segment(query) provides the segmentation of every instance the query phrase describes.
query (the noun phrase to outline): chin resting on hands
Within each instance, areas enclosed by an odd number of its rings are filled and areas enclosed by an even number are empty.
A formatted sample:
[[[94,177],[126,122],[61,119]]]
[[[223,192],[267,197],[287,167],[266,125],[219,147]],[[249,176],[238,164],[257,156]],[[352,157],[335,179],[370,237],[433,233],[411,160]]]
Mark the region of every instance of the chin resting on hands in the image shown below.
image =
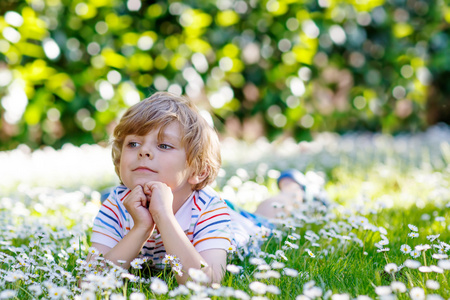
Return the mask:
[[[172,209],[173,201],[173,196],[172,191],[169,186],[161,182],[149,182],[144,185],[143,191],[149,198],[150,203],[149,207],[149,211],[153,217],[169,213],[173,213],[173,207]]]
[[[130,214],[134,221],[135,227],[139,226],[140,227],[151,228],[154,224],[152,216],[150,212],[147,208],[150,202],[150,197],[144,193],[143,188],[139,185],[132,189],[132,190],[128,196],[125,199],[123,203],[125,207]]]

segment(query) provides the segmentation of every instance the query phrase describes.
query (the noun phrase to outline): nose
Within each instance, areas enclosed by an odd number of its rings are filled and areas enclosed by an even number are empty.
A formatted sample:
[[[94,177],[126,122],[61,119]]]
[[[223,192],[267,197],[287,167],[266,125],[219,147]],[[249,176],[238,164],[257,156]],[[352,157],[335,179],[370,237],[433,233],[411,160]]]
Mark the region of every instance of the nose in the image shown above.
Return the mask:
[[[140,152],[139,153],[139,157],[144,158],[146,157],[150,159],[153,159],[153,155],[151,151],[146,147],[142,147]]]

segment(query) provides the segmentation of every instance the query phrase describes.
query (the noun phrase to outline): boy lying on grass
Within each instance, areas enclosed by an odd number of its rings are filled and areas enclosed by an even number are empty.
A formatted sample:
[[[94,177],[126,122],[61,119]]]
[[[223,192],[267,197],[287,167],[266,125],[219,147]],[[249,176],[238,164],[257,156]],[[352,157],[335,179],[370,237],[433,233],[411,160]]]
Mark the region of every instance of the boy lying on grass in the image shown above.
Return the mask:
[[[102,206],[94,222],[91,240],[92,246],[99,250],[107,260],[126,268],[130,267],[130,262],[137,257],[147,257],[152,267],[164,268],[163,261],[166,253],[177,257],[183,267],[182,273],[176,275],[177,282],[181,284],[186,282],[189,268],[201,269],[209,276],[212,282],[220,282],[226,269],[227,249],[231,248],[232,234],[230,227],[230,212],[226,204],[213,189],[207,186],[217,175],[221,162],[218,137],[215,132],[198,112],[193,103],[187,99],[167,93],[157,93],[128,109],[114,130],[112,156],[116,171],[122,183],[114,189]]]

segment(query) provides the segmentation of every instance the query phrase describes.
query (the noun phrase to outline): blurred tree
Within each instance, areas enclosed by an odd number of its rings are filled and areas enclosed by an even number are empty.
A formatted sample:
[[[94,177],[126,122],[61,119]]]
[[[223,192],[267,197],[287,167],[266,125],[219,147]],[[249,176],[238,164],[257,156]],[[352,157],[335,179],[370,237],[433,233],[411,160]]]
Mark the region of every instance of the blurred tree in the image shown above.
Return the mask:
[[[427,122],[449,121],[444,108],[448,106],[447,76],[450,71],[448,30],[450,21],[450,6],[442,0],[267,0],[168,1],[150,2],[138,0],[7,0],[0,3],[0,68],[0,94],[1,102],[0,149],[11,149],[21,142],[36,147],[47,145],[58,147],[67,142],[78,144],[105,141],[118,118],[125,108],[159,90],[188,95],[204,110],[209,112],[220,130],[241,138],[253,139],[262,133],[272,139],[282,134],[289,134],[300,140],[309,138],[314,131],[380,130],[393,133],[406,130],[419,130],[427,127]]]

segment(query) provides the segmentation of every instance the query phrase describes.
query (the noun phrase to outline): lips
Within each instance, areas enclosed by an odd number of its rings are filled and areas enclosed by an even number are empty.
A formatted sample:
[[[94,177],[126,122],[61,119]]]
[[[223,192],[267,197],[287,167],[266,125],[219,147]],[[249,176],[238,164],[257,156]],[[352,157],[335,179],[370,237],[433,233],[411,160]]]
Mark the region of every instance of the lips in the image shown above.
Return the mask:
[[[143,166],[140,166],[132,170],[134,172],[142,172],[157,173],[156,171],[147,167]]]

